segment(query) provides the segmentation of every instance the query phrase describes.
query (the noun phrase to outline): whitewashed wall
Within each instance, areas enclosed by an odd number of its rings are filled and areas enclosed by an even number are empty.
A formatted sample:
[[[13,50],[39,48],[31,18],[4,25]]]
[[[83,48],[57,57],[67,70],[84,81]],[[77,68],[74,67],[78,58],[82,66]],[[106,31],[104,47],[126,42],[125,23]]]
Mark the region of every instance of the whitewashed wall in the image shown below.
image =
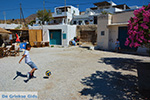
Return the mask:
[[[114,26],[112,27],[113,26],[109,27],[109,49],[111,50],[115,50],[115,46],[117,46],[115,44],[116,40],[118,37],[118,26]]]
[[[75,37],[76,35],[76,27],[78,26],[74,25],[68,25],[68,34],[67,41],[67,45],[69,45],[69,41]]]
[[[109,19],[111,19],[111,15],[100,15],[98,18],[98,31],[97,42],[97,46],[101,49],[108,50],[109,48],[109,36],[110,38],[109,34],[109,30],[107,26],[107,25],[111,23]],[[104,35],[101,35],[101,32],[104,31]]]
[[[97,45],[100,49],[104,49],[113,50],[115,49],[115,42],[118,37],[118,27],[123,26],[127,26],[127,24],[126,24],[130,18],[134,16],[133,13],[133,11],[129,11],[127,12],[119,13],[112,15],[112,18],[104,17],[100,15],[98,18],[98,32],[97,41]],[[149,48],[143,47],[139,47],[137,51],[137,53],[146,54],[148,49]],[[105,31],[105,36],[101,36],[101,31]],[[117,25],[114,25],[115,24]]]
[[[0,24],[0,27],[6,29],[14,29],[18,27],[19,26],[21,25],[19,24]]]
[[[43,29],[43,41],[45,42],[49,42],[50,38],[49,40],[49,30],[61,30],[61,35],[62,39],[61,37],[62,42],[62,46],[68,46],[69,45],[69,41],[75,37],[76,35],[76,25],[44,25],[43,28],[40,26],[33,26],[29,28],[32,29]],[[63,39],[63,33],[66,33],[66,39]]]

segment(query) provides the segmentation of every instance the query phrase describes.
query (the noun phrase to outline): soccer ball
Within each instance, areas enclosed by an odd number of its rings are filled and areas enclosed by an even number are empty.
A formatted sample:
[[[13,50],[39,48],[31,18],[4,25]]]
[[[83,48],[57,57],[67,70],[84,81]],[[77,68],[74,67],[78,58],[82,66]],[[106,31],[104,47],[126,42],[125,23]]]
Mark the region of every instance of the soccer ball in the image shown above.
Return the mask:
[[[51,75],[51,71],[47,70],[45,74],[47,75],[45,76],[50,76]]]

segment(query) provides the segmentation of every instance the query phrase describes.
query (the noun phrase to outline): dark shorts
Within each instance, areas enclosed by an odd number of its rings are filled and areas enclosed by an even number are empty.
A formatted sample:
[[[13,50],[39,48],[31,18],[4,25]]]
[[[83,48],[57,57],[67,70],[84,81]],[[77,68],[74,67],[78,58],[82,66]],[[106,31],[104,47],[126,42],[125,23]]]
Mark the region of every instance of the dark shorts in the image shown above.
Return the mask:
[[[118,44],[117,43],[116,48],[119,48],[121,46]]]
[[[36,65],[31,61],[32,62],[27,63],[32,69],[35,68],[37,70],[38,69]]]

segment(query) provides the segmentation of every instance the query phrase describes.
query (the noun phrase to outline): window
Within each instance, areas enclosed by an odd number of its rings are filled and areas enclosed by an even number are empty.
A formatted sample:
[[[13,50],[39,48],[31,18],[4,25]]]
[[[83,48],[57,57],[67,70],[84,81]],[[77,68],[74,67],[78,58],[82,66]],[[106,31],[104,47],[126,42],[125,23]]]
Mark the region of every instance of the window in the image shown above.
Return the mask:
[[[70,24],[70,19],[68,19],[68,24]]]
[[[63,33],[63,39],[66,39],[66,33]]]
[[[56,9],[56,12],[58,15],[63,13],[61,11],[60,9]]]
[[[75,10],[73,10],[73,15],[75,15]]]
[[[56,20],[54,20],[54,23],[56,23]]]
[[[83,24],[82,23],[82,21],[79,21],[79,25]]]
[[[74,21],[73,20],[73,24],[76,24],[78,22]]]
[[[84,21],[86,25],[89,24],[88,20],[86,20]]]
[[[66,24],[66,19],[64,19],[64,23]]]
[[[95,16],[94,19],[94,24],[97,24],[97,16]]]
[[[101,36],[104,36],[105,35],[105,31],[101,31]]]

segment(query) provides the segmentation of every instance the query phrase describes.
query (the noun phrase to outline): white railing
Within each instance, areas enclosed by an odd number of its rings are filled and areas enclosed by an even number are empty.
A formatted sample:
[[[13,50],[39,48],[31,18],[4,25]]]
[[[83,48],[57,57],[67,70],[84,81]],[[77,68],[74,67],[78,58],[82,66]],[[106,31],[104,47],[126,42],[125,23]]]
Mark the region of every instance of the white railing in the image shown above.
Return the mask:
[[[55,17],[68,16],[72,16],[72,14],[67,12],[63,12],[59,13],[55,13],[51,16]]]

